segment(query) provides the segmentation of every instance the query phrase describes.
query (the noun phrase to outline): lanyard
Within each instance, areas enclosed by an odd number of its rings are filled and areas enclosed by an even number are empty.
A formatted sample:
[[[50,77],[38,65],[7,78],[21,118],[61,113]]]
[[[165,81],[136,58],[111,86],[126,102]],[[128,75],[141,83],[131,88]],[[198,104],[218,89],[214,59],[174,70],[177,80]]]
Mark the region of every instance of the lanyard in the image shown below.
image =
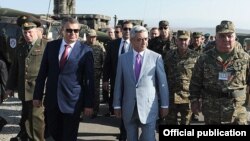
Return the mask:
[[[224,72],[225,71],[226,71],[228,66],[230,65],[232,61],[224,61],[226,62],[222,61],[223,62],[219,61],[218,61],[221,66],[222,66]]]

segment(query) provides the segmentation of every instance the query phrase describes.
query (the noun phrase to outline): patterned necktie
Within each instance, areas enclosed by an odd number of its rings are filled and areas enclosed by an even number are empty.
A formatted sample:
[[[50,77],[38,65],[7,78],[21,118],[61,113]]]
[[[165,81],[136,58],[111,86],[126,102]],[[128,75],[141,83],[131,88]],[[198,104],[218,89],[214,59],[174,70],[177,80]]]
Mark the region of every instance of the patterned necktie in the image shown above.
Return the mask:
[[[123,45],[121,50],[121,54],[125,53],[125,47],[126,41],[123,41]]]
[[[64,69],[63,68],[67,60],[68,56],[68,50],[70,47],[70,45],[66,45],[68,44],[64,45],[65,48],[60,60],[60,69]]]
[[[141,61],[141,55],[139,53],[136,55],[135,64],[135,71],[136,81],[138,81],[140,74],[142,62]]]

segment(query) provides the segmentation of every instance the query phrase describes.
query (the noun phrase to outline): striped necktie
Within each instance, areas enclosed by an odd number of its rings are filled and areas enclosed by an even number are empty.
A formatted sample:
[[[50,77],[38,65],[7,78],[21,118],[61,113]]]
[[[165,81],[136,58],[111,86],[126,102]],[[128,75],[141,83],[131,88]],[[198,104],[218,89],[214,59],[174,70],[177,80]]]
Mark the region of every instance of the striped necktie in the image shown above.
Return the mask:
[[[60,69],[62,70],[67,60],[68,56],[68,50],[70,47],[70,45],[66,45],[68,44],[64,45],[65,48],[60,60]]]

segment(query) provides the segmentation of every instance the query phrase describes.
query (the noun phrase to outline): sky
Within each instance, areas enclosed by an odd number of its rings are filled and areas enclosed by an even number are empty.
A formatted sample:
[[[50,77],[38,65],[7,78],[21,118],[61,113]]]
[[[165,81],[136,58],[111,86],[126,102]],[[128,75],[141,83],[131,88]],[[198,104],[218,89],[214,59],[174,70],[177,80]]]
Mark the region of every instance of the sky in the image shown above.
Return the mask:
[[[149,27],[158,26],[158,22],[161,20],[168,20],[170,24],[170,27],[186,28],[203,27],[209,27],[213,28],[217,25],[223,20],[230,20],[234,22],[236,28],[243,29],[250,29],[250,0],[76,0],[76,14],[101,14],[106,15],[111,17],[110,25],[113,26],[114,22],[113,15],[117,15],[118,19],[137,19],[144,20],[144,23],[148,25]],[[14,9],[37,14],[53,14],[53,0],[0,0],[0,6],[3,8],[10,8]],[[50,8],[48,7],[50,2]]]

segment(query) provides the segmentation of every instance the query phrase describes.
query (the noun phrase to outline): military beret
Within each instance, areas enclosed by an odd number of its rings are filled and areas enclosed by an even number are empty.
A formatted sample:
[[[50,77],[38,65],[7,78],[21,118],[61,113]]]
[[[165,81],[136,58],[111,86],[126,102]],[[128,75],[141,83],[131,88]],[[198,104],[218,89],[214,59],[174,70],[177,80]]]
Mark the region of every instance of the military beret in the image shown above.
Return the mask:
[[[192,36],[193,38],[200,37],[202,36],[202,32],[193,32]]]
[[[246,38],[245,37],[244,42],[246,45],[250,45],[250,38]]]
[[[190,38],[190,32],[188,31],[182,30],[178,30],[177,33],[177,38],[184,39]]]
[[[17,25],[21,27],[23,28],[21,29],[27,30],[31,29],[35,27],[40,27],[41,25],[41,24],[40,20],[30,15],[24,15],[20,16],[17,20]]]
[[[216,26],[216,33],[231,33],[235,32],[235,27],[233,23],[233,22],[225,20],[223,20],[222,22],[221,20],[221,24]]]
[[[97,36],[96,31],[93,29],[89,29],[87,32],[87,36]]]
[[[159,27],[165,26],[169,26],[169,22],[165,20],[163,20],[159,22]]]

